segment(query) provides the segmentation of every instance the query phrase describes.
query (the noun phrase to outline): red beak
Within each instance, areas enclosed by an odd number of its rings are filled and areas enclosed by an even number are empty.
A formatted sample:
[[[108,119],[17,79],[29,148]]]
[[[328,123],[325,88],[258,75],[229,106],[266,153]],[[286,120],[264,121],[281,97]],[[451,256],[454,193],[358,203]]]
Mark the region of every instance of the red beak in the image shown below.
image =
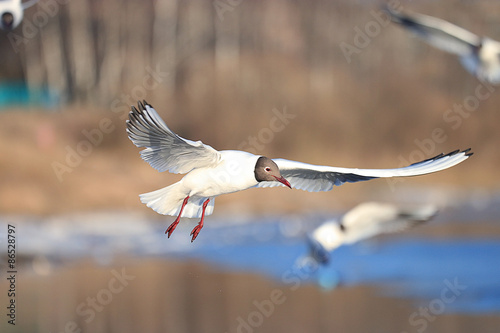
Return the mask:
[[[283,184],[291,189],[292,189],[292,188],[289,182],[283,177],[278,177],[274,176],[277,181]]]

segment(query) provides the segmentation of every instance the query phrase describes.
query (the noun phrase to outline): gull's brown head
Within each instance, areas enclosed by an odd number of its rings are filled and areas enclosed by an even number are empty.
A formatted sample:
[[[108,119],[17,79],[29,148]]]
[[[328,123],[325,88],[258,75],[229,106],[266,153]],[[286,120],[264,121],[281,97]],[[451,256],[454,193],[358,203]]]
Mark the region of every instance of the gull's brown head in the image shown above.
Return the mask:
[[[258,182],[267,181],[277,181],[281,183],[290,188],[292,188],[289,182],[285,178],[281,176],[281,173],[278,166],[273,160],[263,156],[261,156],[257,161],[254,172],[255,173],[255,177]]]

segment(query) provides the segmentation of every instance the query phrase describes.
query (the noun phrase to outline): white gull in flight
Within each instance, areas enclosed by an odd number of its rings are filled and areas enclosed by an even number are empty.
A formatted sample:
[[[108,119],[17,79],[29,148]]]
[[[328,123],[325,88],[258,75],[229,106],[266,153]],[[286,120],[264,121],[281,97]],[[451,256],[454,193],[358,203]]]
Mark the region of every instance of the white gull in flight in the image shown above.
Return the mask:
[[[313,192],[333,190],[334,184],[338,186],[348,182],[356,182],[379,178],[401,177],[422,175],[446,169],[462,162],[472,155],[469,149],[462,151],[457,150],[447,154],[442,154],[406,167],[394,169],[357,169],[315,165],[283,159],[272,159],[242,151],[232,150],[218,151],[200,141],[195,142],[181,137],[171,131],[152,106],[145,101],[138,103],[138,108],[133,106],[127,121],[127,130],[130,140],[138,147],[145,147],[140,153],[143,159],[160,172],[167,171],[174,173],[186,174],[179,182],[158,190],[140,195],[141,201],[158,213],[177,217],[165,232],[170,237],[181,217],[201,219],[197,226],[191,231],[192,241],[196,238],[203,226],[204,216],[213,213],[215,197],[255,187],[264,187],[285,186]]]
[[[391,233],[401,231],[427,221],[437,214],[437,210],[433,205],[428,205],[411,208],[402,208],[392,204],[388,204],[371,202],[367,202],[357,206],[345,214],[339,221],[335,220],[325,222],[315,229],[308,237],[310,256],[320,263],[326,264],[329,260],[330,252],[345,244],[351,244],[385,233]]]
[[[451,23],[438,18],[415,13],[409,14],[394,10],[387,6],[385,9],[391,17],[392,21],[399,24],[403,27],[415,34],[431,45],[442,50],[459,56],[462,64],[467,70],[481,80],[494,84],[500,83],[500,42],[487,37],[481,37]]]
[[[7,31],[10,31],[16,28],[21,22],[24,14],[24,10],[36,4],[40,0],[31,0],[23,3],[22,0],[0,0],[0,28]]]

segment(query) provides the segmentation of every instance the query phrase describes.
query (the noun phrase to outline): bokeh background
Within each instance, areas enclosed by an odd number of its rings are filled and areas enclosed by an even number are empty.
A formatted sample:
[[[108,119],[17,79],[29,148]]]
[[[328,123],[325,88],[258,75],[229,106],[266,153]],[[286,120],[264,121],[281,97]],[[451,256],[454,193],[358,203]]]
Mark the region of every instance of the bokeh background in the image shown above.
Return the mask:
[[[207,0],[110,1],[85,0],[75,1],[42,0],[25,12],[24,22],[12,32],[0,31],[0,210],[2,255],[5,259],[7,224],[16,224],[19,249],[17,326],[8,325],[3,314],[0,330],[23,332],[276,332],[378,331],[383,332],[497,332],[500,324],[500,278],[497,270],[500,242],[499,209],[499,87],[485,85],[466,72],[456,58],[433,48],[387,21],[380,9],[383,1]],[[473,148],[474,156],[462,164],[437,174],[396,181],[378,180],[346,185],[323,194],[281,189],[254,189],[217,198],[216,208],[197,240],[190,245],[188,235],[196,220],[185,220],[169,240],[162,234],[173,218],[160,216],[141,204],[137,195],[163,187],[181,178],[177,175],[159,173],[139,158],[139,150],[126,138],[125,123],[130,105],[146,98],[178,135],[222,149],[240,148],[271,157],[280,157],[324,165],[366,168],[394,168],[457,149]],[[334,268],[307,271],[297,287],[282,275],[297,268],[297,260],[307,251],[304,236],[320,223],[368,200],[410,204],[436,204],[441,215],[424,227],[342,251]],[[500,39],[499,3],[492,1],[399,1],[400,8],[444,18],[478,34]],[[446,281],[466,281],[465,296],[442,309],[436,308]],[[254,304],[270,299],[274,290],[283,291],[284,300],[268,316]],[[109,293],[109,283],[123,268],[133,277],[119,293]],[[90,297],[101,299],[92,319],[76,309]],[[411,315],[425,306],[435,310],[430,317]],[[7,281],[2,278],[0,296],[5,310]],[[283,122],[278,131],[272,129],[277,118]]]

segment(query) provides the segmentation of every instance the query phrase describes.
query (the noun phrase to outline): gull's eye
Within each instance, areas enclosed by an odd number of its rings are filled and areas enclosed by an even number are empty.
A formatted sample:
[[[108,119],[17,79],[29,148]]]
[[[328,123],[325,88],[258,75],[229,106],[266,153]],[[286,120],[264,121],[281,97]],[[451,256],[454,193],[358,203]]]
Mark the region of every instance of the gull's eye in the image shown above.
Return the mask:
[[[265,170],[266,172],[270,172],[271,170],[271,168],[270,167],[266,167]]]

